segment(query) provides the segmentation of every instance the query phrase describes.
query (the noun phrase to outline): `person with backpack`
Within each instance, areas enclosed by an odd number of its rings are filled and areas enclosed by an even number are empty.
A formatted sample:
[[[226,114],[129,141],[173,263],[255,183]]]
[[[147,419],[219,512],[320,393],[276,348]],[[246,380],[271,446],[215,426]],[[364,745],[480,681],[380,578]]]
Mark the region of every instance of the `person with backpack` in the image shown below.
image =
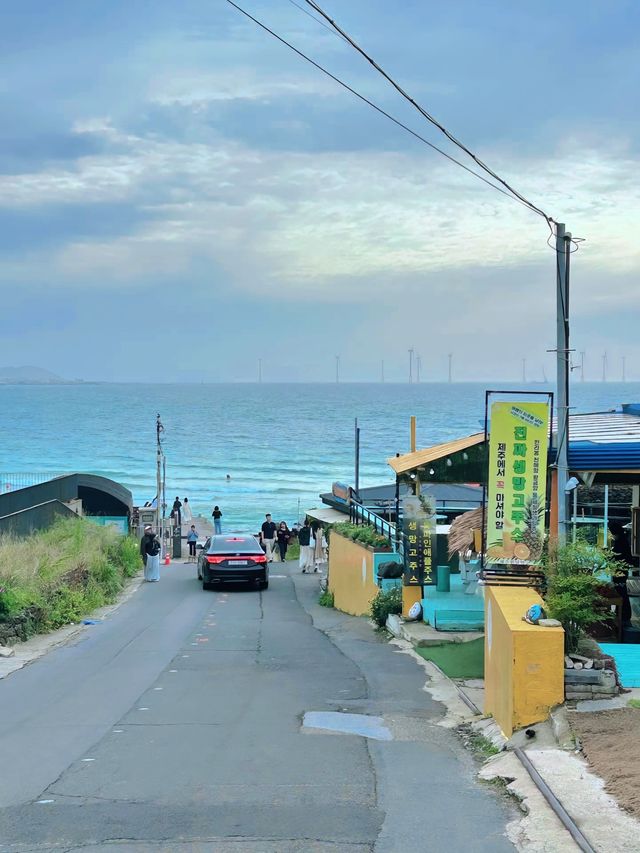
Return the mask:
[[[146,541],[144,547],[146,558],[144,575],[144,579],[149,582],[157,582],[160,578],[160,571],[159,571],[161,543],[151,528],[145,536]]]

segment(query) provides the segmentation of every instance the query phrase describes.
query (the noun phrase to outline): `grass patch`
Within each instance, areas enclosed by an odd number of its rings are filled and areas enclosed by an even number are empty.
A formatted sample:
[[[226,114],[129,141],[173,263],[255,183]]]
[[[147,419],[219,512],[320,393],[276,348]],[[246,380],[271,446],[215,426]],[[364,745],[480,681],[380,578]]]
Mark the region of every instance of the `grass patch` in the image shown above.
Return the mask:
[[[333,608],[334,606],[334,593],[327,589],[322,592],[319,597],[318,601],[319,605],[324,607]]]
[[[630,708],[640,709],[640,700],[638,699],[630,699],[627,704]]]
[[[14,636],[23,640],[34,634],[55,629],[78,620],[94,609],[115,600],[126,579],[135,576],[142,567],[137,542],[130,537],[124,537],[111,527],[102,527],[81,519],[62,519],[48,529],[22,538],[7,535],[0,537],[0,628],[5,636]]]
[[[484,760],[488,759],[501,752],[489,739],[480,732],[468,725],[460,726],[459,731],[467,747],[478,757]]]
[[[297,539],[289,545],[287,551],[287,556],[286,554],[287,561],[292,560],[298,560],[300,555],[300,546]]]
[[[484,637],[464,643],[446,643],[438,646],[420,647],[415,650],[424,658],[433,661],[449,678],[484,678]]]

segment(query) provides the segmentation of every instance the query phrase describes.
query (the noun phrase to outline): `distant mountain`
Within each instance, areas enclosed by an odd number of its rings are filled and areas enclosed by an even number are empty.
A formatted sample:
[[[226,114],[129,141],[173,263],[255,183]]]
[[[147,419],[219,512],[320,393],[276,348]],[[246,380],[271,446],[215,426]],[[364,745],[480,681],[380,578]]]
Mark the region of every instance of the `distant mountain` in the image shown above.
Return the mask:
[[[42,385],[65,384],[70,384],[68,381],[46,369],[30,366],[23,366],[19,367],[0,367],[0,384],[35,384]]]

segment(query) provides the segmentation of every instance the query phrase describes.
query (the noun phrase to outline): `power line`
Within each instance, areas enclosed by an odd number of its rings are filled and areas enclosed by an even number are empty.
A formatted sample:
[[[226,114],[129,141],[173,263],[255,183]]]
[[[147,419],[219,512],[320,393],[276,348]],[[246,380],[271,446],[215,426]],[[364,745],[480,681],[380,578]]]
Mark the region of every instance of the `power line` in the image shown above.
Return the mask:
[[[440,131],[455,145],[468,155],[482,169],[501,184],[511,193],[534,212],[543,217],[548,223],[555,221],[540,208],[535,205],[522,195],[481,160],[478,156],[459,140],[442,124],[416,101],[352,38],[313,0],[304,0],[307,4],[319,14],[362,56],[396,89],[400,95],[404,98],[425,118]]]
[[[436,152],[492,188],[510,199],[519,203],[528,209],[532,209],[531,204],[522,200],[504,189],[498,186],[439,147],[402,122],[318,63],[232,0],[226,0],[226,2],[259,27],[278,41],[360,100]],[[554,220],[542,213],[548,224]]]
[[[321,26],[329,33],[343,42],[348,43],[344,38],[337,33],[335,29],[334,29],[322,20],[318,18],[294,0],[289,0],[287,1],[300,10],[304,14]]]

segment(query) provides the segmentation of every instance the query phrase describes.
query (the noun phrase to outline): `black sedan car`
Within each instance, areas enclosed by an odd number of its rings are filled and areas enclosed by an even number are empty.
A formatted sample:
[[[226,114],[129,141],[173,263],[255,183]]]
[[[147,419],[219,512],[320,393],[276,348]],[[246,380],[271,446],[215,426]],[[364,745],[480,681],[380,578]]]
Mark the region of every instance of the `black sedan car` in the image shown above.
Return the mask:
[[[261,546],[253,535],[230,534],[228,535],[215,535],[207,539],[199,554],[197,564],[198,579],[202,581],[204,591],[210,589],[218,584],[227,583],[249,583],[260,589],[267,589],[269,584],[269,572],[267,558]]]

